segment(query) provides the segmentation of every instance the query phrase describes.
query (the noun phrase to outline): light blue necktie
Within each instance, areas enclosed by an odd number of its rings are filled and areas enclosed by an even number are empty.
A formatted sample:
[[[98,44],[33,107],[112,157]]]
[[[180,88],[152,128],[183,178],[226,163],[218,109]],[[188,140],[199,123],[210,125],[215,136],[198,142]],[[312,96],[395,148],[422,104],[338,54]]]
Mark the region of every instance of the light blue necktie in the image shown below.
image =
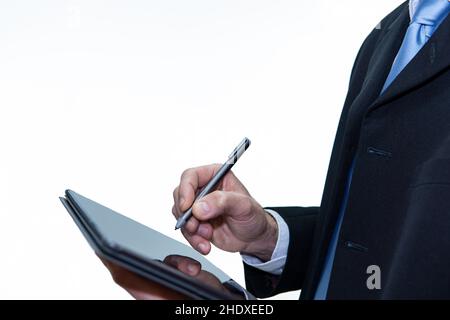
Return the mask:
[[[394,80],[403,69],[413,58],[428,40],[440,24],[446,17],[450,11],[450,4],[449,0],[421,0],[412,18],[401,46],[392,66],[383,88],[382,93]],[[343,199],[338,217],[327,252],[324,265],[315,295],[314,299],[318,300],[322,300],[326,299],[332,269],[339,235],[347,203],[354,166],[354,160],[348,175]]]
[[[429,39],[440,24],[445,18],[449,12],[450,8],[450,2],[447,0],[423,0],[420,1],[412,18],[398,53],[395,59],[389,74],[383,87],[382,92],[389,86],[404,68],[414,57]]]

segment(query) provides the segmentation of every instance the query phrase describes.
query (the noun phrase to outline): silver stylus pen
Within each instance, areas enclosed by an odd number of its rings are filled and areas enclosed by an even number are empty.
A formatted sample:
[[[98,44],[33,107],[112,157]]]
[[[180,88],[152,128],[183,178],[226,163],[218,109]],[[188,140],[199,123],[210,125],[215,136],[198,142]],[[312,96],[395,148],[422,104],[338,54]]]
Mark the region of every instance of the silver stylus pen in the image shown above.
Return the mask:
[[[195,198],[194,202],[205,196],[214,190],[217,185],[220,181],[231,169],[244,152],[247,150],[251,143],[248,138],[244,138],[241,143],[237,146],[229,156],[228,159],[221,167],[208,183]],[[192,206],[182,214],[177,221],[175,228],[176,230],[184,226],[189,219],[192,215]]]

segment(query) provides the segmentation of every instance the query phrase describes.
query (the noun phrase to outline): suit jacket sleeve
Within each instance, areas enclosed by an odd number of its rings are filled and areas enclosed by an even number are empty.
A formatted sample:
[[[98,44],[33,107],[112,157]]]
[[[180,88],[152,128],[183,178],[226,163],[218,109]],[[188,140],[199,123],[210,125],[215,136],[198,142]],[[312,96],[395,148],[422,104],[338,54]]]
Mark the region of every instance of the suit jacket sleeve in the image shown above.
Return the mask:
[[[270,209],[277,211],[287,223],[289,230],[289,244],[287,258],[283,273],[279,276],[275,276],[271,274],[252,267],[244,263],[244,269],[247,289],[256,296],[261,298],[268,297],[283,292],[301,289],[305,277],[306,269],[308,265],[316,219],[319,211],[319,207],[271,207]]]

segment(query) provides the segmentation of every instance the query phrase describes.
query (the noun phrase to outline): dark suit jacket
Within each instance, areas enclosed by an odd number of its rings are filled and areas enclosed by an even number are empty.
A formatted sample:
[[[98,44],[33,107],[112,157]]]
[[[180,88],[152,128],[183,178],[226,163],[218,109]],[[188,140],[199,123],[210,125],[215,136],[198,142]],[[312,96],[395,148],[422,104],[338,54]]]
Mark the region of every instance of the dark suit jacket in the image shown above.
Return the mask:
[[[380,22],[382,27],[374,29],[364,42],[358,54],[352,71],[348,93],[339,123],[320,207],[289,207],[275,208],[284,218],[289,226],[290,238],[287,261],[282,275],[277,277],[245,265],[247,289],[260,298],[291,290],[302,289],[301,299],[313,299],[323,267],[326,253],[342,201],[345,184],[353,157],[355,164],[348,203],[338,242],[327,298],[334,299],[450,298],[450,15],[442,24],[418,54],[384,93],[379,94],[400,46],[409,22],[408,6],[406,1]],[[368,290],[366,283],[369,276],[366,271],[369,265],[378,265],[381,270],[381,290]]]

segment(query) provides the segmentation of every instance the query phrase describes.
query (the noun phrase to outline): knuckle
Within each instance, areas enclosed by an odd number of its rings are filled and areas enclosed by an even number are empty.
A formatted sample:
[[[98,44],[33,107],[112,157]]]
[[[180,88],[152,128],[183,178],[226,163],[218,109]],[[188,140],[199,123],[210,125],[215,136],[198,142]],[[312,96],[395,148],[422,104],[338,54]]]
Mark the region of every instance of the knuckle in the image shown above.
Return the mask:
[[[186,179],[193,171],[195,169],[191,168],[187,168],[189,169],[186,169],[182,172],[181,179],[182,180]]]
[[[173,194],[174,201],[175,200],[177,199],[179,187],[176,187],[173,191],[172,195]]]
[[[227,199],[228,198],[226,192],[219,190],[215,192],[214,200],[216,205],[219,209],[223,209],[226,207]]]
[[[246,213],[252,211],[253,206],[253,202],[251,198],[249,197],[243,197],[241,203],[242,207],[242,211]]]
[[[213,169],[214,174],[215,173],[219,170],[222,165],[223,164],[218,163],[214,163],[209,166]]]
[[[172,214],[176,217],[178,214],[175,204],[172,208]]]
[[[192,216],[187,223],[186,226],[188,231],[192,233],[193,232],[194,232],[197,226],[197,222]]]

